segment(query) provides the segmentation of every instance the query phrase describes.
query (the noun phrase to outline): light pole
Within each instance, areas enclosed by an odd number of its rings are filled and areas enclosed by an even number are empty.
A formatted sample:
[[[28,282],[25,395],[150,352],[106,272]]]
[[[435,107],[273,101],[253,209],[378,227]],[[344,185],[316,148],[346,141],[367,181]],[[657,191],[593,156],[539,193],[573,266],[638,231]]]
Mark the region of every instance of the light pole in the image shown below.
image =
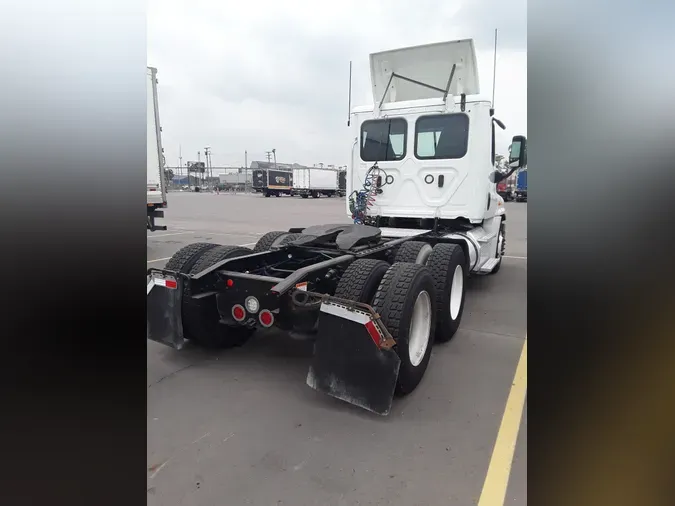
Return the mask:
[[[206,170],[207,178],[207,187],[209,187],[211,183],[212,182],[208,179],[212,179],[213,176],[211,170],[211,166],[210,157],[211,153],[210,151],[210,147],[206,146],[204,149],[206,159],[207,171]]]

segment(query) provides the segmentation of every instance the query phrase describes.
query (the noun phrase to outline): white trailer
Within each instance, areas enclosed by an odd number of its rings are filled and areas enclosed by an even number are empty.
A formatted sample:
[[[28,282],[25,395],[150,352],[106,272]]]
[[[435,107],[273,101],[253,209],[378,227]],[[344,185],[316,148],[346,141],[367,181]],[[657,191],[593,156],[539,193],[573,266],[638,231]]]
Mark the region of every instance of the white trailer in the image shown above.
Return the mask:
[[[306,198],[310,196],[317,199],[323,195],[331,197],[339,194],[339,183],[338,179],[339,173],[336,169],[312,168],[295,168],[293,171],[293,194]]]
[[[161,128],[159,118],[159,110],[158,106],[156,68],[147,67],[147,185],[147,229],[151,231],[160,230],[166,230],[166,226],[159,226],[155,224],[155,218],[164,218],[163,209],[167,207],[167,201],[166,182],[164,174],[164,158],[161,140]]]

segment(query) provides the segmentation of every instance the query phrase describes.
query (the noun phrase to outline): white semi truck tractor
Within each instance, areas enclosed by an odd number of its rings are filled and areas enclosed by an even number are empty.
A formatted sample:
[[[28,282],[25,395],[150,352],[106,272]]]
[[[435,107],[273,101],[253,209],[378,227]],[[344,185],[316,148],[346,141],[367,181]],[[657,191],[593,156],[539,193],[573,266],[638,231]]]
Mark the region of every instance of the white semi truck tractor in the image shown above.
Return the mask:
[[[314,389],[384,416],[390,412],[395,395],[407,395],[418,387],[431,361],[432,346],[449,341],[459,329],[463,313],[467,276],[496,274],[500,269],[505,247],[505,207],[495,185],[509,175],[498,172],[495,165],[495,130],[505,126],[495,118],[491,102],[471,98],[479,93],[476,59],[473,40],[461,40],[370,54],[373,104],[349,111],[354,134],[347,174],[347,212],[354,223],[327,224],[269,232],[261,237],[253,249],[199,242],[181,248],[162,269],[148,269],[148,338],[180,350],[189,341],[207,347],[242,346],[256,330],[274,327],[316,341],[305,383]],[[526,138],[517,135],[512,142],[509,164],[512,171],[526,164]]]

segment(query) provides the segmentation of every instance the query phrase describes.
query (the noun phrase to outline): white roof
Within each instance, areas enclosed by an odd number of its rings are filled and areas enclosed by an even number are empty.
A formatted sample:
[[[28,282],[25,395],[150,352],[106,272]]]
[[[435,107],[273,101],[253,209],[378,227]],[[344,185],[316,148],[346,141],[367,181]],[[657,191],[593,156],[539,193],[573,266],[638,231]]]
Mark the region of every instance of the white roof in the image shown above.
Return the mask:
[[[415,100],[442,97],[450,77],[453,65],[456,65],[448,95],[476,95],[480,93],[475,50],[472,39],[459,40],[404,48],[370,54],[371,83],[374,103],[379,104],[382,99],[392,74],[414,80],[436,88],[434,89],[394,77],[384,99],[384,103]]]

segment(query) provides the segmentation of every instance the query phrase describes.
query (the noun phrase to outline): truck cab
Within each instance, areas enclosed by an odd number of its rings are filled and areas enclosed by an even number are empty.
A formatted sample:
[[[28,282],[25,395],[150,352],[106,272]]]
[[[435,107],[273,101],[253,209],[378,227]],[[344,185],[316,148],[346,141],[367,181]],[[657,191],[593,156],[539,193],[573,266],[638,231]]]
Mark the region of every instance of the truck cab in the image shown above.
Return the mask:
[[[501,124],[493,115],[492,104],[485,100],[468,100],[467,96],[480,94],[475,51],[473,41],[469,39],[394,50],[369,55],[374,105],[352,108],[350,120],[355,138],[350,158],[351,168],[347,180],[347,195],[364,187],[366,173],[375,163],[380,170],[382,182],[369,214],[383,218],[394,218],[393,223],[402,219],[462,220],[470,224],[478,224],[504,212],[503,199],[498,195],[491,175],[495,170],[495,126]]]

